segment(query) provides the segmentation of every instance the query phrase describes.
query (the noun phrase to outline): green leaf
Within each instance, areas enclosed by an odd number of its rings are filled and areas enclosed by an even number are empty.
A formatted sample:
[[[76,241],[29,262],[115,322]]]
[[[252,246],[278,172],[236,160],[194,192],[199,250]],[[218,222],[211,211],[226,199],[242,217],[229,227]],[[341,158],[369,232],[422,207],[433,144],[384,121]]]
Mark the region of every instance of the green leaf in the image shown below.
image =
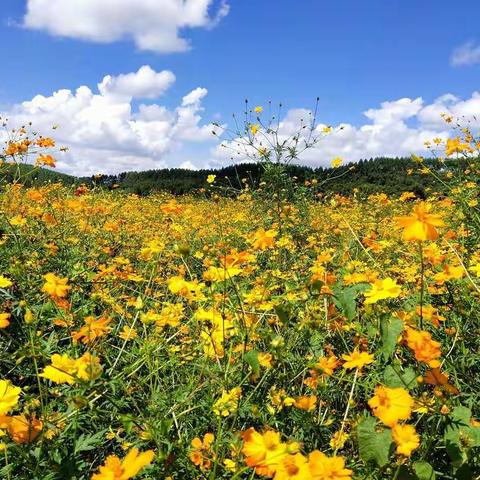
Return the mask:
[[[365,289],[365,285],[356,285],[351,287],[343,288],[338,287],[334,288],[334,300],[335,304],[342,312],[349,321],[351,321],[355,318],[356,314],[356,298],[359,293]]]
[[[472,414],[470,409],[466,407],[459,405],[461,406],[456,406],[453,410],[451,414],[451,417],[459,422],[465,426],[469,426],[470,424],[471,416]]]
[[[465,464],[455,472],[455,479],[458,480],[472,480],[474,479],[472,471],[469,465]]]
[[[392,442],[392,437],[390,429],[376,430],[377,423],[374,417],[367,417],[359,423],[356,430],[360,456],[365,462],[374,461],[377,465],[381,467],[388,463],[390,449]]]
[[[258,358],[258,352],[255,350],[251,350],[245,354],[244,357],[245,362],[249,365],[252,370],[252,371],[255,376],[259,376],[260,374],[260,366]]]
[[[313,353],[314,357],[320,356],[324,351],[326,341],[325,338],[325,334],[321,333],[316,330],[310,332],[308,340],[309,342],[309,347]]]
[[[385,360],[391,356],[395,350],[397,343],[398,339],[402,332],[404,327],[403,321],[398,318],[392,317],[384,317],[381,321],[380,327],[381,333],[382,342],[381,353]]]
[[[435,480],[436,477],[434,471],[432,467],[428,462],[422,461],[418,461],[413,463],[413,469],[415,473],[418,480]]]
[[[342,312],[349,321],[352,321],[355,316],[356,312],[356,306],[355,295],[353,291],[349,289],[344,289],[336,292],[334,297],[334,301],[336,305]]]
[[[456,406],[453,410],[448,419],[448,424],[445,429],[444,434],[444,439],[447,452],[452,462],[452,465],[458,468],[467,461],[468,457],[467,452],[461,441],[461,434],[463,434],[470,429],[470,424],[471,412],[468,408],[461,406]]]
[[[274,307],[276,313],[282,323],[288,324],[288,323],[290,319],[290,313],[287,305],[278,305]]]
[[[387,387],[392,388],[402,387],[407,389],[411,389],[417,387],[417,373],[410,367],[406,368],[402,373],[399,366],[395,367],[389,365],[385,368],[383,376],[384,383]]]
[[[395,480],[417,480],[417,479],[409,469],[406,465],[401,465],[399,469],[398,473],[395,478],[397,479]]]
[[[104,442],[104,437],[106,430],[101,431],[89,436],[83,435],[83,434],[76,440],[74,448],[74,453],[76,454],[83,451],[89,451],[95,449],[99,445]]]

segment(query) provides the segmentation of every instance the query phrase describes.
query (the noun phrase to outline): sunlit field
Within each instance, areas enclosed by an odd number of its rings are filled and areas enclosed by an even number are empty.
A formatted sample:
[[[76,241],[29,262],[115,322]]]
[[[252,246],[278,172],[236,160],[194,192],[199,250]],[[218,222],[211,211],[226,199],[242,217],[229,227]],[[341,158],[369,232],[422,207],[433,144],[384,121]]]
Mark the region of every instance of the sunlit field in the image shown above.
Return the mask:
[[[480,219],[477,205],[479,162],[472,157],[478,142],[467,130],[441,146],[448,158],[462,160],[463,168],[428,170],[417,156],[418,169],[443,181],[447,192],[419,199],[413,194],[340,197],[326,193],[314,179],[300,185],[293,180],[282,184],[274,174],[254,189],[246,178],[243,191],[226,195],[211,175],[197,196],[179,197],[157,194],[141,197],[92,185],[69,188],[56,183],[25,189],[20,178],[4,187],[0,195],[1,231],[0,321],[1,367],[0,392],[1,478],[123,480],[136,477],[148,479],[298,479],[305,480],[477,478],[480,471],[479,373]],[[42,136],[25,144],[24,131],[3,152],[7,164],[28,150],[37,150],[37,165],[55,165],[54,157],[46,153],[56,142]],[[266,173],[277,168],[266,158]],[[258,133],[250,127],[250,141]]]

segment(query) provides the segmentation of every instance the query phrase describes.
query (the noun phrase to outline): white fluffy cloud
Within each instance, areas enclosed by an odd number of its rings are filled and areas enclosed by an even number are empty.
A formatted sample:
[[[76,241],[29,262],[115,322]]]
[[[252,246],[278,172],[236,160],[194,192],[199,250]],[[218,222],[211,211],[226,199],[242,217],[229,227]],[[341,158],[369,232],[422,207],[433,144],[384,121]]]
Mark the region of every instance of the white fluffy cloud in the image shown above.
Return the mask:
[[[105,76],[103,80],[98,86],[99,92],[104,96],[111,95],[115,95],[134,98],[157,98],[165,92],[175,81],[175,75],[169,71],[155,72],[150,66],[146,65],[140,68],[137,72],[124,74],[114,77],[110,75]]]
[[[88,175],[96,173],[117,173],[121,171],[179,166],[168,161],[177,156],[186,141],[200,143],[214,140],[211,125],[201,125],[202,98],[208,93],[206,89],[198,88],[186,95],[178,107],[171,110],[157,103],[141,104],[134,109],[133,99],[159,97],[175,79],[174,75],[168,71],[156,72],[146,65],[134,73],[116,76],[106,76],[98,86],[98,93],[94,93],[88,86],[81,86],[74,92],[67,89],[58,90],[49,96],[37,95],[32,99],[13,106],[1,115],[9,117],[11,126],[15,127],[32,122],[34,129],[45,135],[49,134],[53,125],[59,126],[52,134],[59,143],[69,147],[67,155],[57,155],[59,170],[80,175]]]
[[[436,137],[446,139],[450,133],[448,126],[441,117],[442,113],[458,118],[464,118],[464,122],[469,121],[471,127],[480,128],[480,93],[475,91],[470,98],[463,100],[449,94],[440,97],[430,104],[426,104],[422,98],[404,98],[394,101],[383,102],[379,108],[367,110],[364,115],[371,122],[356,126],[346,123],[335,126],[332,133],[320,140],[314,147],[307,150],[300,156],[300,163],[313,167],[322,166],[329,166],[332,159],[340,155],[346,162],[355,162],[359,160],[383,156],[394,157],[408,156],[412,154],[429,154],[424,144]],[[214,157],[213,165],[223,165],[233,162],[247,161],[235,141],[223,142],[228,147],[216,146],[212,153]],[[309,110],[296,109],[289,111],[280,124],[279,135],[280,142],[296,133],[301,119],[308,120]],[[256,137],[266,143],[264,133],[260,132]],[[325,125],[321,124],[316,128],[319,134]]]
[[[192,28],[210,28],[228,14],[229,7],[225,0],[218,2],[214,0],[27,0],[27,9],[24,19],[24,27],[41,30],[57,36],[107,43],[127,38],[133,40],[139,49],[163,53],[184,51],[190,48],[189,41],[181,36],[182,30]]]
[[[468,66],[480,63],[480,44],[475,44],[472,40],[460,46],[454,50],[451,56],[450,60],[451,66]]]
[[[48,96],[38,95],[32,99],[12,106],[0,115],[9,117],[11,127],[18,127],[31,121],[35,130],[47,135],[52,134],[59,144],[69,146],[69,153],[57,156],[59,170],[80,175],[171,167],[196,168],[216,167],[247,160],[244,155],[234,155],[231,150],[221,147],[217,138],[211,134],[215,127],[203,118],[202,102],[208,93],[205,88],[196,88],[183,97],[176,108],[167,108],[156,99],[165,93],[176,77],[169,71],[156,72],[148,66],[143,66],[136,72],[115,76],[108,75],[99,83],[97,92],[86,86],[81,86],[74,91],[61,89]],[[406,98],[384,102],[377,108],[371,108],[364,112],[365,120],[362,125],[342,124],[334,126],[332,133],[302,155],[299,162],[313,167],[328,166],[334,157],[340,156],[347,162],[379,156],[408,156],[412,154],[428,154],[424,142],[435,137],[445,138],[451,133],[439,114],[443,113],[469,121],[473,128],[480,128],[480,92],[474,92],[470,98],[462,99],[448,93],[427,104],[422,98]],[[301,121],[307,122],[310,112],[305,109],[291,109],[280,121],[279,138],[284,139],[296,133]],[[60,127],[51,133],[52,125]],[[324,125],[317,126],[319,133]],[[235,149],[235,144],[226,144]],[[256,138],[263,137],[261,131]],[[148,97],[150,102],[141,101]]]

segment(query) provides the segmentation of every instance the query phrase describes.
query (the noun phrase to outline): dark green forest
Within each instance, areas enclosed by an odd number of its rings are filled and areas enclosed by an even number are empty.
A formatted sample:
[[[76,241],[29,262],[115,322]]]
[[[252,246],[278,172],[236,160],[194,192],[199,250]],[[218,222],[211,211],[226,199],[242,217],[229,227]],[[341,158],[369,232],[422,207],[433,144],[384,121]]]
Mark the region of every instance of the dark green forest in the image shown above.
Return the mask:
[[[442,183],[432,175],[422,173],[422,169],[429,168],[442,175],[448,171],[465,169],[466,165],[464,161],[454,160],[443,162],[427,158],[421,165],[410,158],[377,158],[361,161],[336,168],[312,168],[296,165],[290,165],[286,167],[287,174],[295,179],[298,184],[316,181],[320,191],[349,195],[356,193],[363,195],[378,193],[385,193],[389,195],[398,195],[407,191],[415,193],[417,197],[424,198],[431,192],[443,191]],[[117,175],[100,175],[93,177],[75,177],[44,168],[35,168],[29,165],[20,165],[21,173],[21,183],[27,186],[37,185],[52,182],[60,182],[66,185],[95,185],[110,189],[115,188],[140,195],[145,195],[157,191],[163,191],[178,195],[199,193],[208,186],[206,180],[209,175],[216,175],[215,187],[228,187],[223,190],[233,193],[241,190],[248,184],[249,188],[256,189],[260,183],[265,169],[263,164],[243,163],[218,169],[192,170],[175,168],[143,171],[139,172],[124,172]],[[3,171],[2,182],[11,182],[15,177],[17,166]]]

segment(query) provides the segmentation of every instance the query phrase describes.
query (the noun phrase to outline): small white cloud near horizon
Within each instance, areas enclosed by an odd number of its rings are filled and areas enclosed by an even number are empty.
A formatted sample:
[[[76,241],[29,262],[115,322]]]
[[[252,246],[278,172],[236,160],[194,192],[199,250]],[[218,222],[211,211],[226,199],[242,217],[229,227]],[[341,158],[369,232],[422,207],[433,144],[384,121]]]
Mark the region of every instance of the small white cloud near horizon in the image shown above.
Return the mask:
[[[183,30],[197,28],[212,29],[229,13],[229,6],[226,0],[217,1],[213,0],[43,0],[27,0],[27,7],[23,22],[24,28],[43,31],[55,36],[90,41],[100,43],[109,43],[130,38],[139,50],[161,53],[168,53],[188,51],[191,47],[189,40],[182,36]]]
[[[480,63],[480,43],[476,43],[472,41],[470,41],[456,48],[452,53],[450,60],[450,64],[455,67],[466,66],[471,66]]]

